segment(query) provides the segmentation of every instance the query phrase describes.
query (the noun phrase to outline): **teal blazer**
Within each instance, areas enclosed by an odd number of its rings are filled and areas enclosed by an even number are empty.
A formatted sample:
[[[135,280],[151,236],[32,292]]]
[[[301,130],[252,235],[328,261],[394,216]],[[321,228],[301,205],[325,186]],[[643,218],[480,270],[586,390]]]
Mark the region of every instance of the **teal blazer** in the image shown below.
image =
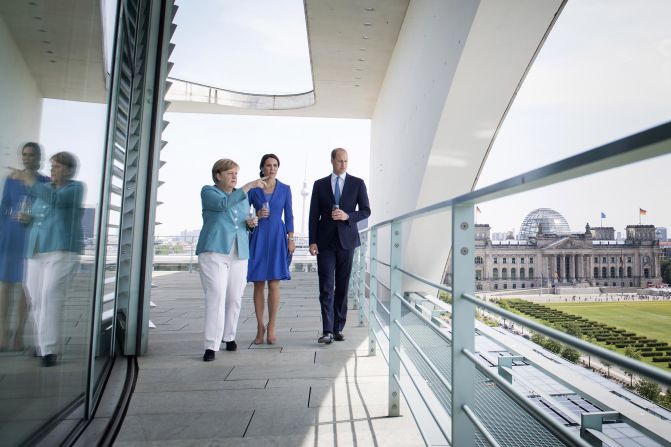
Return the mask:
[[[211,252],[230,254],[234,242],[237,241],[238,258],[244,260],[249,258],[249,240],[247,227],[245,222],[249,209],[249,204],[246,193],[241,189],[237,189],[229,194],[214,185],[207,185],[202,188],[201,193],[203,225],[199,238],[196,250],[196,254]]]
[[[81,222],[83,213],[82,206],[84,187],[80,181],[71,181],[67,184],[59,188],[54,188],[52,183],[43,183],[38,181],[28,188],[28,192],[34,199],[31,209],[32,220],[28,234],[26,249],[26,256],[31,257],[37,254],[58,251],[67,251],[77,253],[81,253],[83,245],[83,236]]]

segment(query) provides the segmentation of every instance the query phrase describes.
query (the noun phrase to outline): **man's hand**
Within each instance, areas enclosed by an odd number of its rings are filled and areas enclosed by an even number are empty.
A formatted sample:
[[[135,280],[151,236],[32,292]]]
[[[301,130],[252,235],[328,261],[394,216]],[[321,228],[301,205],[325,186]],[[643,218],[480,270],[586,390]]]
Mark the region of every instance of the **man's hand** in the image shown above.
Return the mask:
[[[314,256],[314,255],[318,255],[319,253],[318,249],[317,244],[310,244],[309,247],[309,253]]]
[[[345,221],[349,219],[349,215],[346,213],[341,209],[333,209],[332,212],[331,216],[334,221]]]

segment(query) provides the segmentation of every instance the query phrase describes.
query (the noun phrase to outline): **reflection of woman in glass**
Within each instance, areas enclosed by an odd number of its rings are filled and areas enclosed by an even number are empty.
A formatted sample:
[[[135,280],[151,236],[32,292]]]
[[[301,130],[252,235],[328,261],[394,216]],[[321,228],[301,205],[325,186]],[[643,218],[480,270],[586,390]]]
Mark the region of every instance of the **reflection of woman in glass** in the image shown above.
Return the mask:
[[[17,316],[14,339],[11,349],[16,350],[23,350],[23,334],[28,315],[28,307],[25,293],[22,285],[24,270],[24,258],[26,229],[30,220],[31,198],[27,194],[25,185],[20,180],[9,177],[5,181],[0,209],[0,350],[6,350],[10,348],[12,306],[12,296],[17,297]],[[25,170],[32,173],[38,182],[48,182],[48,178],[37,173],[41,160],[41,149],[38,143],[28,142],[21,148],[21,157]]]
[[[269,319],[267,327],[267,341],[270,345],[276,342],[276,319],[280,303],[280,280],[290,280],[289,265],[289,257],[295,249],[291,190],[289,186],[275,179],[281,162],[275,154],[267,154],[262,157],[260,165],[261,177],[267,178],[267,186],[263,188],[255,188],[249,191],[249,201],[257,211],[260,224],[251,236],[249,266],[247,280],[254,283],[254,303],[257,322],[257,334],[254,343],[259,344],[263,343],[265,329],[264,324],[264,286],[268,283],[268,307]]]
[[[28,193],[33,199],[30,228],[27,241],[26,254],[27,258],[26,287],[31,306],[35,335],[35,342],[37,354],[42,357],[42,366],[52,366],[56,364],[59,345],[61,317],[70,277],[74,273],[77,263],[77,256],[82,250],[82,231],[81,224],[84,187],[82,183],[72,179],[76,171],[77,163],[76,158],[68,152],[60,152],[51,157],[51,183],[38,183],[35,173],[28,171],[14,171],[13,176],[22,180],[28,188]]]

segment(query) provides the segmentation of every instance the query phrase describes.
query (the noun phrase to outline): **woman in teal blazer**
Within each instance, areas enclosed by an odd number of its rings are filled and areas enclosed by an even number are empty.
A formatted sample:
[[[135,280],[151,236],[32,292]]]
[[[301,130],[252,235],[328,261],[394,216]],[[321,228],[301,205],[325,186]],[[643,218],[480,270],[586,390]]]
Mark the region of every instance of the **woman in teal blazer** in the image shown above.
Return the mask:
[[[70,278],[76,269],[83,244],[81,221],[83,212],[82,207],[84,192],[84,186],[81,182],[73,180],[77,167],[77,161],[74,155],[67,152],[60,152],[51,157],[51,183],[40,182],[34,173],[28,170],[14,171],[13,175],[23,181],[27,187],[27,192],[33,199],[29,216],[22,216],[24,220],[30,223],[26,246],[27,263],[25,285],[31,308],[37,355],[41,356],[43,366],[55,366],[60,348],[60,331],[63,309],[68,292]]]
[[[241,189],[236,189],[239,166],[229,158],[216,161],[212,169],[212,178],[215,184],[204,186],[201,191],[203,225],[196,250],[198,257],[201,281],[204,290],[205,304],[204,342],[205,348],[204,361],[213,361],[222,341],[226,342],[226,350],[234,352],[237,348],[235,338],[243,291],[246,285],[247,261],[249,254],[249,243],[248,230],[256,225],[256,219],[247,217],[249,206],[247,193],[251,188],[267,186],[263,178],[247,183]]]

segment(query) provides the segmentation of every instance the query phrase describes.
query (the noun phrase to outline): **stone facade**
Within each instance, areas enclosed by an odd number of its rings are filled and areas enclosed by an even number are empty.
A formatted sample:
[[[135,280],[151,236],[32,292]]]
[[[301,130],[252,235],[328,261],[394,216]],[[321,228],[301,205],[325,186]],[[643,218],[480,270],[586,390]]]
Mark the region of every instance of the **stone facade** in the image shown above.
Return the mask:
[[[476,224],[475,263],[476,289],[483,291],[514,289],[569,287],[600,287],[635,288],[662,283],[660,264],[662,251],[653,225],[630,225],[626,227],[626,241],[615,241],[613,227],[586,227],[585,232],[559,235],[538,233],[526,240],[491,241],[489,224]]]

